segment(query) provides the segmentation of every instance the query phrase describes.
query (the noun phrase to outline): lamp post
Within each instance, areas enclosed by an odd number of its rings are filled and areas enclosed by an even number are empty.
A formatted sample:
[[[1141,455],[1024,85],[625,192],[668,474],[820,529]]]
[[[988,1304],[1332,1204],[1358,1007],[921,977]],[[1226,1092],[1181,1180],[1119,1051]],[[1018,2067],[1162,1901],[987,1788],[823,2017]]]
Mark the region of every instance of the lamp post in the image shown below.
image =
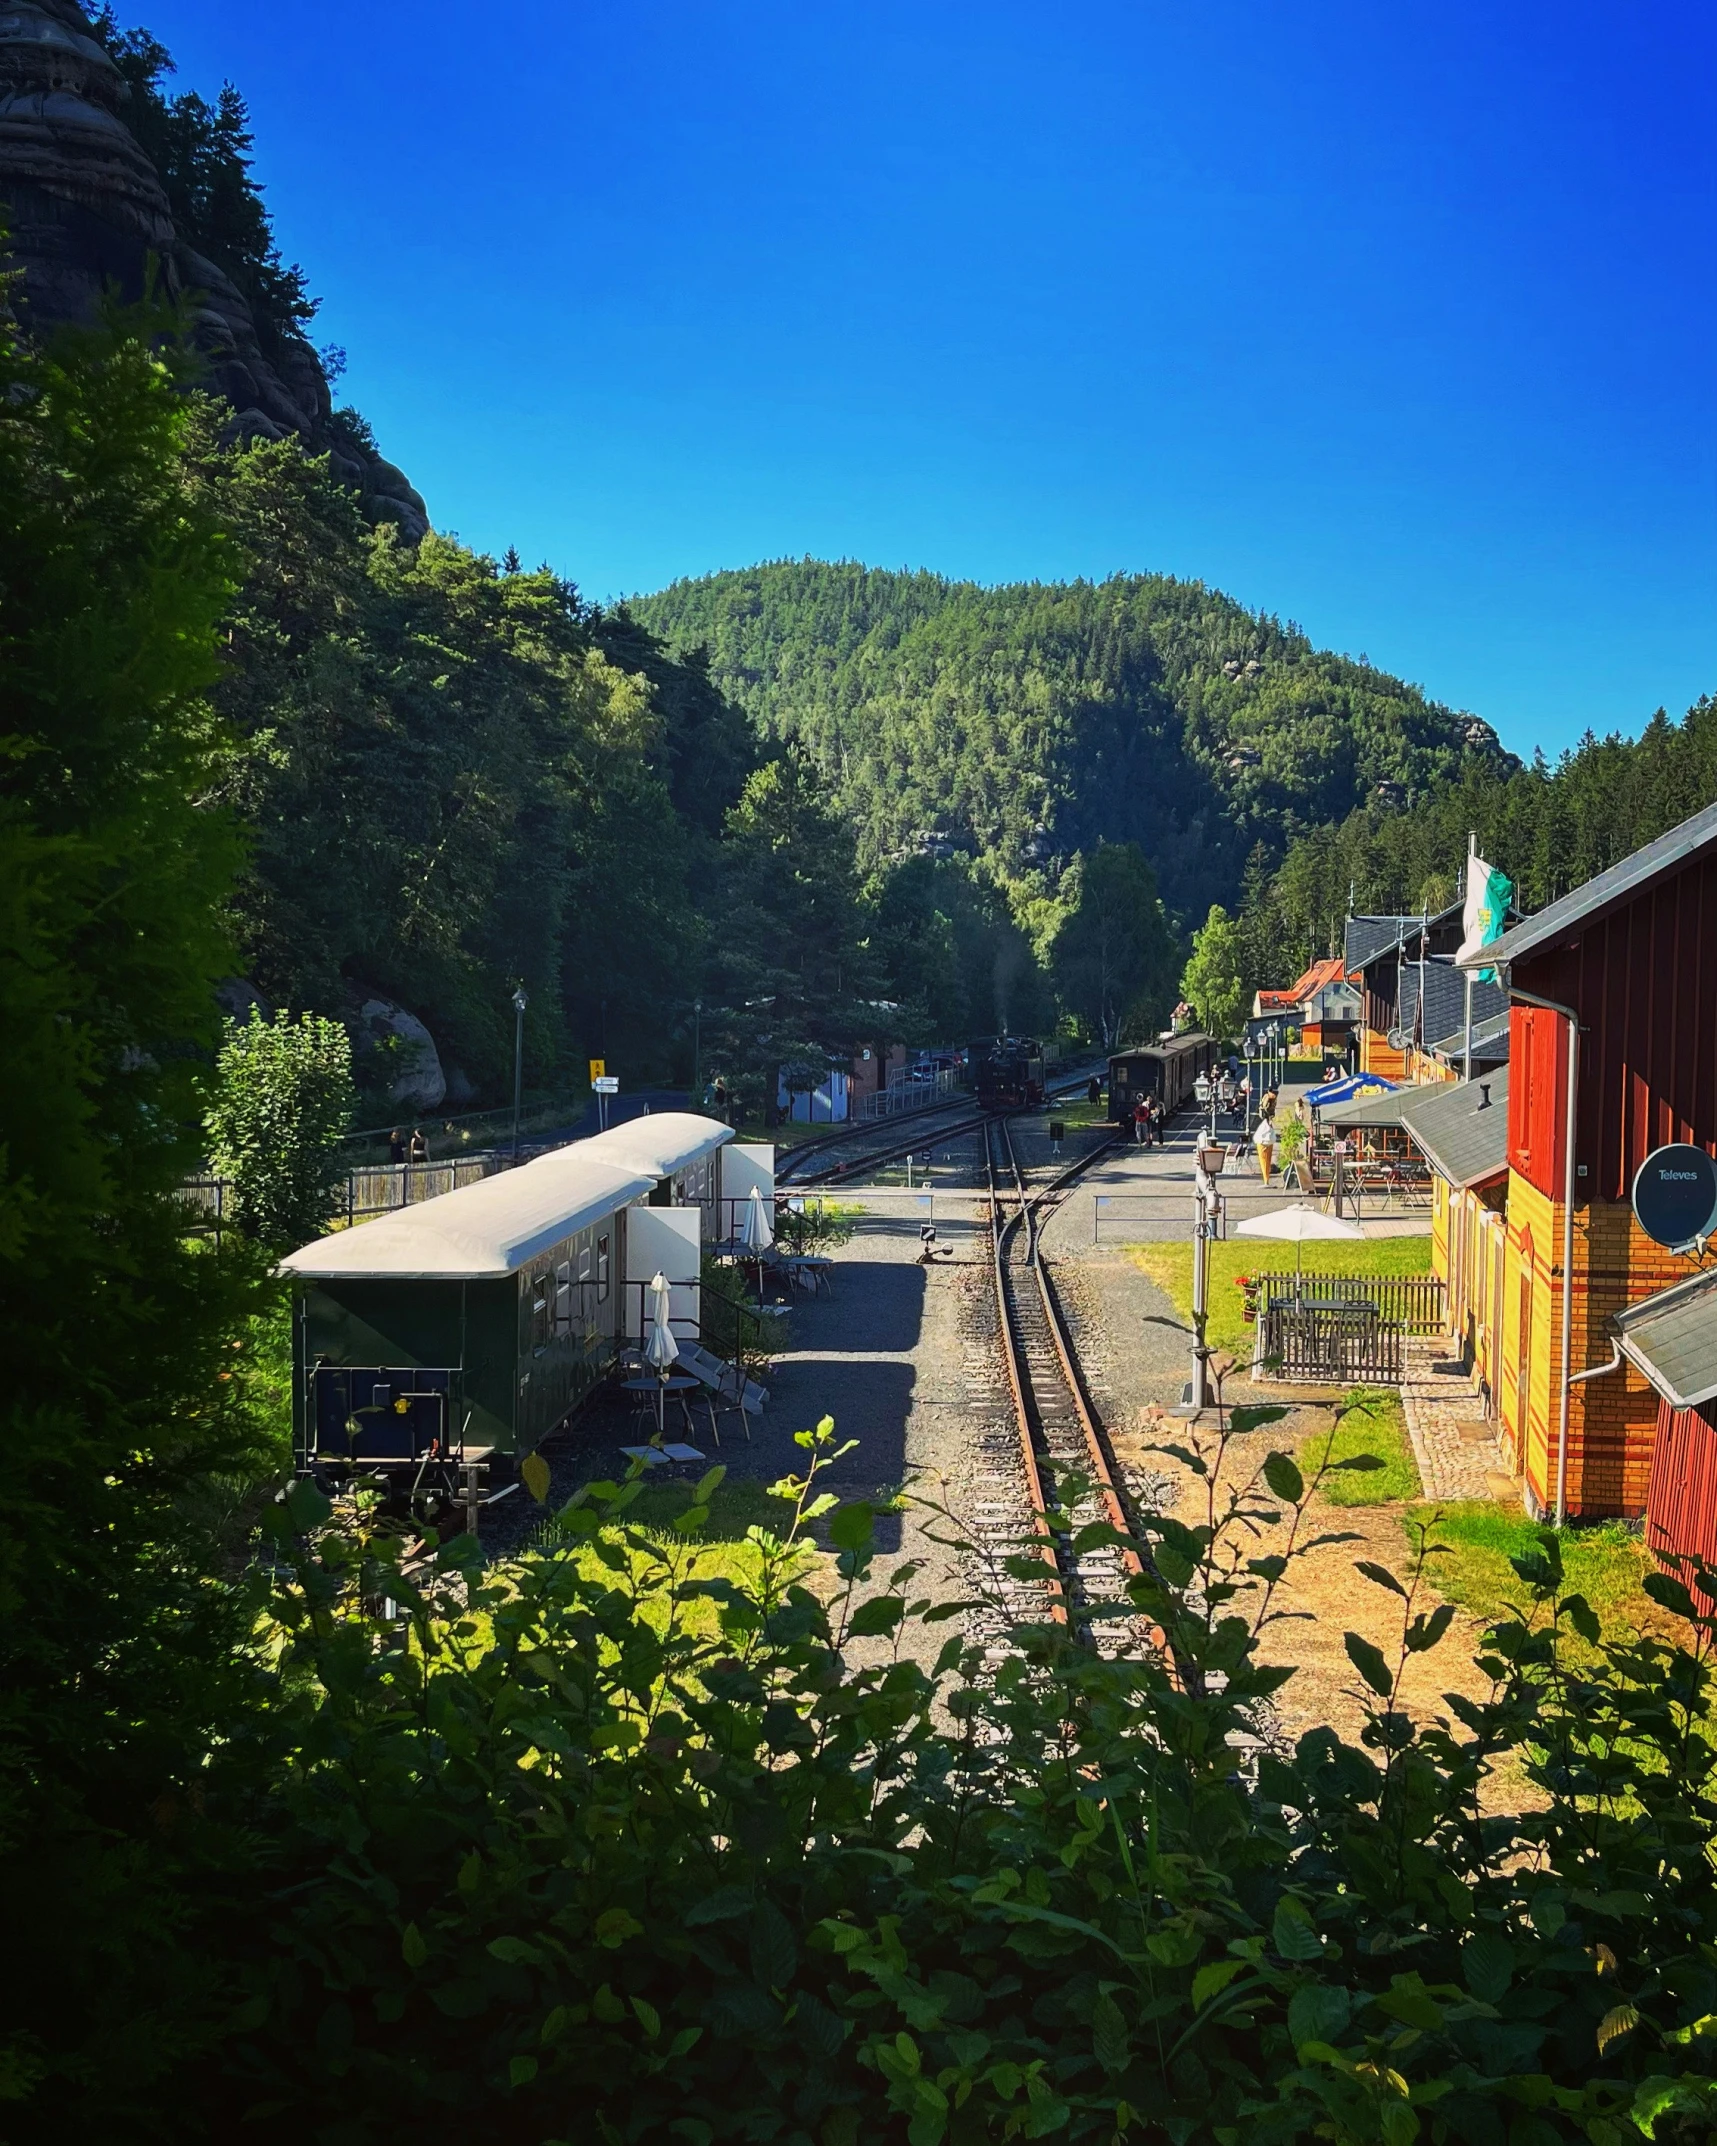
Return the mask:
[[[519,1152],[522,1091],[523,1022],[528,1000],[522,984],[514,992],[511,1002],[515,1012],[515,1071],[514,1086],[512,1151],[515,1162]]]
[[[694,1110],[700,1109],[702,1105],[701,1080],[701,998],[694,1001],[694,1058],[691,1105]]]

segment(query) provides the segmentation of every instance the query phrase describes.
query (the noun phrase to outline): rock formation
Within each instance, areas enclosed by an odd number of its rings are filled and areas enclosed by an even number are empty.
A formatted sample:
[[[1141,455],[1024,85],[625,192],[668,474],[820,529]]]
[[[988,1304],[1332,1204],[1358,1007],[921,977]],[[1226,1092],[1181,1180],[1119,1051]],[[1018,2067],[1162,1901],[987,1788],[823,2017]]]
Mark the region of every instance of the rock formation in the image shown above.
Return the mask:
[[[195,311],[194,341],[207,366],[206,385],[232,406],[235,436],[279,438],[296,432],[317,452],[330,452],[336,474],[359,491],[372,520],[393,520],[414,543],[429,528],[424,502],[397,467],[329,428],[331,396],[320,358],[302,334],[275,331],[265,352],[249,302],[217,265],[193,251],[176,230],[160,178],[123,119],[129,89],[76,0],[0,0],[0,213],[10,228],[10,265],[22,271],[18,312],[38,326],[90,318],[106,288],[134,301],[144,294],[151,264],[166,296],[189,299]]]
[[[359,1052],[381,1051],[388,1054],[391,1102],[409,1112],[439,1109],[449,1091],[433,1036],[420,1019],[395,1001],[359,985],[353,987],[358,1003],[353,1039]]]

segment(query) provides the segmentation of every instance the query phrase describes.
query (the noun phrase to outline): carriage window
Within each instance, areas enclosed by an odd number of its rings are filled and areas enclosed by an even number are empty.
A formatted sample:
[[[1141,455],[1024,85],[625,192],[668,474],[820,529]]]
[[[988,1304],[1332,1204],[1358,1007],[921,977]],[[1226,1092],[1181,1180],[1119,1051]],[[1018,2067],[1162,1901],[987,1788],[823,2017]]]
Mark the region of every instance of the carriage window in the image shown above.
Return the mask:
[[[597,1240],[597,1302],[603,1303],[607,1302],[610,1292],[610,1238],[605,1232]]]
[[[530,1286],[531,1336],[532,1346],[539,1350],[547,1345],[552,1333],[552,1274],[541,1272],[532,1277]]]
[[[560,1262],[555,1271],[555,1284],[553,1322],[555,1335],[564,1336],[570,1332],[574,1324],[574,1293],[572,1287],[572,1266],[570,1260]]]

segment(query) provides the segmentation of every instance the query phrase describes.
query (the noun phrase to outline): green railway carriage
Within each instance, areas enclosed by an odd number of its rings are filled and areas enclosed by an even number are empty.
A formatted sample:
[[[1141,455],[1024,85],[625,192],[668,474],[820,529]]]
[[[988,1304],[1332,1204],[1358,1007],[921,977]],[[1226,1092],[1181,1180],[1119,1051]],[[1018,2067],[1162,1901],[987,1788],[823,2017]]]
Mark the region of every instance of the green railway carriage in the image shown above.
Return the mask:
[[[660,1264],[662,1242],[683,1251],[675,1298],[695,1306],[696,1247],[708,1227],[688,1218],[675,1239],[661,1207],[720,1206],[721,1150],[732,1131],[712,1120],[671,1112],[633,1122],[454,1191],[321,1239],[283,1261],[298,1287],[294,1328],[294,1434],[298,1466],[333,1487],[355,1475],[381,1476],[425,1518],[438,1518],[450,1503],[504,1494],[518,1465],[608,1373],[622,1341],[641,1332],[642,1287],[627,1258]]]

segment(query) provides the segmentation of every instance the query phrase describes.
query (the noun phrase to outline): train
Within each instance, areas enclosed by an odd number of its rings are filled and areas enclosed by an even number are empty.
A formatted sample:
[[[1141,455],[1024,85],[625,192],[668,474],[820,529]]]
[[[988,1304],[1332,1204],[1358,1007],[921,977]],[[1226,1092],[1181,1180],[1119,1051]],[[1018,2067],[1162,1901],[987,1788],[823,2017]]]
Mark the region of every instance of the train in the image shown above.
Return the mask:
[[[1045,1059],[1042,1045],[1032,1038],[1005,1035],[980,1039],[969,1045],[968,1058],[972,1087],[981,1106],[990,1109],[1017,1109],[1041,1107],[1045,1097]]]
[[[660,1272],[670,1284],[670,1322],[681,1339],[698,1334],[701,1256],[706,1242],[731,1236],[753,1186],[774,1202],[774,1149],[735,1142],[731,1127],[691,1113],[646,1115],[473,1183],[321,1238],[285,1257],[281,1267],[293,1284],[293,1414],[296,1469],[332,1493],[362,1477],[430,1525],[461,1504],[472,1520],[479,1506],[516,1488],[518,1466],[608,1376],[625,1348],[645,1337],[648,1284]]]
[[[1203,1032],[1189,1031],[1146,1046],[1113,1054],[1108,1061],[1108,1116],[1111,1121],[1123,1123],[1132,1117],[1136,1103],[1145,1096],[1155,1097],[1169,1114],[1193,1098],[1196,1081],[1220,1062],[1217,1043]]]

